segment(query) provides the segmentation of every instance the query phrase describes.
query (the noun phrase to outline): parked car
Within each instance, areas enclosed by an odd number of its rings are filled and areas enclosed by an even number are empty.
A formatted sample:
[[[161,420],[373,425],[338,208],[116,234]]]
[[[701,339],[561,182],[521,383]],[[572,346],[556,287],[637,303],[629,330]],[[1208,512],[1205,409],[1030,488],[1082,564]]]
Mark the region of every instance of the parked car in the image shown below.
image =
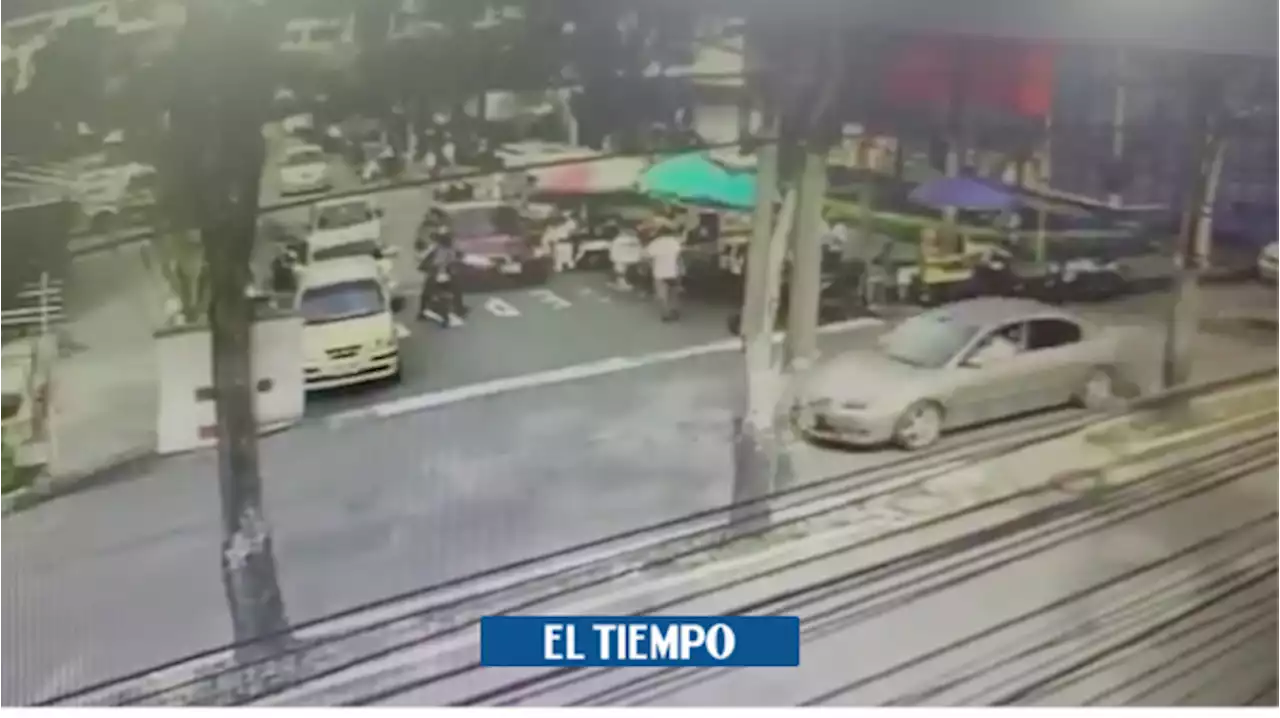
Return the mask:
[[[312,264],[300,269],[296,307],[304,321],[304,385],[306,390],[319,390],[384,379],[397,379],[400,373],[399,344],[400,334],[393,315],[401,308],[401,299],[394,296],[376,262],[366,257],[347,257]]]
[[[293,146],[286,150],[280,165],[279,176],[282,194],[292,194],[321,191],[327,191],[331,186],[328,157],[321,147],[311,144]]]
[[[543,283],[550,277],[551,258],[545,248],[541,247],[530,222],[514,205],[499,201],[476,201],[438,205],[432,208],[419,228],[417,242],[419,246],[426,246],[440,231],[452,234],[455,246],[462,256],[462,268],[458,279],[464,284],[500,278],[519,279],[534,283]]]
[[[1116,395],[1122,341],[1118,330],[1097,328],[1056,307],[1026,299],[988,297],[967,300],[939,307],[904,321],[882,337],[874,349],[847,352],[818,367],[802,389],[796,425],[806,436],[854,446],[892,443],[911,451],[934,445],[944,431],[1073,403],[1092,408],[1107,405]]]
[[[1259,278],[1266,283],[1277,284],[1278,246],[1278,242],[1271,242],[1259,253],[1257,264],[1257,270]]]
[[[395,290],[392,268],[392,263],[397,253],[395,247],[389,246],[382,239],[382,211],[371,197],[356,197],[317,203],[312,208],[309,229],[304,241],[291,246],[299,266],[352,257],[367,257],[375,260],[382,273],[384,282]]]

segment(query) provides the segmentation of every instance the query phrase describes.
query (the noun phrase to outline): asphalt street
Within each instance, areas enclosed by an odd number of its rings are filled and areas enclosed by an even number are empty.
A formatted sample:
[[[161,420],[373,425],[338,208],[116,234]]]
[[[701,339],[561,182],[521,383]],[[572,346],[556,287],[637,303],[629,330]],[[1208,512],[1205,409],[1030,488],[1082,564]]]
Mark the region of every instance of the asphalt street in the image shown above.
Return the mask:
[[[615,374],[513,391],[383,420],[369,419],[338,426],[316,421],[262,441],[262,467],[267,511],[274,527],[281,577],[291,619],[300,621],[405,590],[724,503],[730,499],[730,417],[739,358],[726,352],[635,368]],[[230,635],[217,566],[219,536],[214,455],[201,451],[140,468],[137,476],[12,515],[3,522],[4,651],[6,669],[2,675],[5,702],[23,702],[225,642]],[[1200,378],[1229,375],[1273,364],[1275,334],[1205,333],[1197,351]],[[797,446],[804,480],[881,464],[900,455],[895,451],[837,452]],[[868,343],[877,331],[870,329],[823,336],[824,354]],[[1148,330],[1136,351],[1155,359],[1159,345],[1151,315],[1133,317]],[[494,350],[519,365],[522,347],[494,335]],[[451,341],[484,341],[479,320],[448,336]],[[627,332],[620,328],[601,340],[606,348]],[[958,434],[950,442],[968,441],[974,434]]]
[[[309,423],[262,441],[262,474],[289,616],[297,622],[409,589],[716,505],[730,500],[730,422],[740,358],[729,350],[681,360],[645,364],[612,374],[504,392],[384,420]],[[63,498],[4,520],[3,700],[19,704],[228,641],[230,633],[218,570],[219,520],[214,455],[203,451],[142,466],[130,479]],[[445,330],[408,320],[403,382],[315,398],[310,414],[322,415],[613,357],[633,357],[724,340],[727,308],[691,303],[682,322],[662,324],[650,303],[609,288],[602,275],[569,272],[542,289],[520,288],[469,297],[473,310],[465,326]],[[1199,378],[1224,376],[1274,364],[1275,291],[1255,286],[1213,288],[1206,303],[1208,323],[1197,346]],[[1136,328],[1133,361],[1150,381],[1158,354],[1163,298],[1151,295],[1080,309],[1089,318]],[[410,258],[413,231],[426,207],[424,189],[381,192],[388,239]],[[895,451],[839,452],[796,446],[805,479],[879,465],[898,456]],[[824,354],[872,342],[875,329],[823,336]],[[1270,316],[1270,331],[1234,321],[1239,307]],[[404,285],[415,280],[410,263],[402,260],[398,271]]]
[[[1042,495],[1013,499],[996,512],[956,513],[941,525],[970,523],[963,545],[947,544],[937,526],[878,542],[857,543],[851,534],[829,536],[829,546],[848,541],[859,549],[833,553],[802,568],[771,567],[761,557],[759,575],[714,594],[677,602],[661,611],[669,616],[738,612],[729,607],[764,604],[751,612],[800,616],[802,641],[799,667],[759,669],[635,669],[583,671],[566,680],[532,683],[483,702],[516,705],[790,706],[799,705],[887,706],[1078,705],[1215,706],[1248,704],[1276,675],[1276,469],[1233,471],[1220,456],[1209,477],[1166,473],[1061,516],[1017,522],[1053,502]],[[492,669],[475,676],[476,688],[456,687],[450,701],[532,674]],[[445,680],[391,698],[396,705],[436,705],[451,685]],[[944,545],[929,560],[891,562],[890,558],[938,544]],[[864,570],[885,560],[886,570]]]

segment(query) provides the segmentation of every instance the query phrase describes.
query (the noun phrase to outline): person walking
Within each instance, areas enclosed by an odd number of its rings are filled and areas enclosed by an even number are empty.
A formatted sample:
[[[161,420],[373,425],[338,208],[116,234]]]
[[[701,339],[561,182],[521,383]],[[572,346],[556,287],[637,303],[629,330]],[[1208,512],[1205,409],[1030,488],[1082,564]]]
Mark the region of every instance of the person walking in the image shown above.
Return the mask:
[[[542,240],[543,245],[553,259],[553,269],[556,273],[573,269],[575,265],[574,257],[575,251],[572,239],[578,230],[578,225],[571,213],[558,213],[544,232]]]
[[[680,278],[682,273],[681,262],[682,245],[672,224],[668,222],[658,228],[657,234],[646,249],[650,261],[654,295],[658,300],[662,321],[669,322],[678,319],[680,311],[678,294]]]
[[[610,225],[607,229],[615,234],[610,243],[610,258],[613,268],[615,284],[619,290],[626,291],[632,290],[628,275],[632,267],[641,261],[643,256],[643,248],[639,238],[634,230],[628,226],[619,227]]]

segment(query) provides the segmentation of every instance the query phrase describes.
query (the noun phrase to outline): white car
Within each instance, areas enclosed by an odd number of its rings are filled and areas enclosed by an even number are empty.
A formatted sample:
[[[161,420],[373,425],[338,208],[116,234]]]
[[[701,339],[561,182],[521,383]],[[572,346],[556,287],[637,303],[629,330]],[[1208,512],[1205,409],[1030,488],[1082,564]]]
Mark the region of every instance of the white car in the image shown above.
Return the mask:
[[[97,168],[80,174],[74,184],[74,191],[91,231],[99,232],[120,226],[121,220],[131,213],[144,212],[153,206],[156,200],[155,185],[158,177],[154,167],[139,163],[126,164]]]
[[[589,160],[598,158],[603,155],[594,149],[559,143],[536,141],[527,141],[502,145],[494,153],[504,168],[513,169],[554,162],[569,162],[575,160]],[[529,171],[536,181],[541,179],[542,170],[535,169]]]
[[[314,117],[309,113],[299,113],[285,117],[281,123],[282,128],[286,134],[294,135],[314,129]]]
[[[370,197],[356,197],[318,202],[312,208],[308,232],[298,260],[304,265],[350,257],[369,257],[376,261],[388,285],[394,287],[391,262],[395,254],[395,248],[386,246],[382,239],[382,211]]]
[[[381,271],[376,262],[366,257],[347,257],[308,265],[299,272],[299,286],[295,305],[304,321],[303,335],[304,386],[307,391],[326,389],[372,381],[398,378],[400,373],[399,339],[401,331],[394,316],[401,304],[383,280]]]
[[[286,150],[280,166],[279,174],[282,193],[287,194],[322,191],[328,190],[331,186],[328,157],[321,147],[308,144],[295,146]]]
[[[1272,242],[1263,248],[1259,255],[1257,262],[1257,270],[1259,278],[1265,282],[1273,284],[1277,282],[1278,251],[1278,242]]]

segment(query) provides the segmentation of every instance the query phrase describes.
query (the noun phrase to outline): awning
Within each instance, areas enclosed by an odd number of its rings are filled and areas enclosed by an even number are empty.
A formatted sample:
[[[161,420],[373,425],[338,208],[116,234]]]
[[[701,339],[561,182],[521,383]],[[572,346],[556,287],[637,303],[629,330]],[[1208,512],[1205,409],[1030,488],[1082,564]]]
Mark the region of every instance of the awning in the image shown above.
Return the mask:
[[[961,210],[978,211],[1004,211],[1011,210],[1017,206],[1018,201],[1015,195],[983,181],[965,177],[952,177],[927,181],[917,186],[909,195],[910,200],[919,204],[935,208],[953,207]]]
[[[589,195],[610,194],[634,189],[647,164],[643,158],[633,157],[615,157],[546,168],[540,172],[535,192],[539,194],[568,195]]]
[[[679,156],[657,163],[644,172],[640,179],[640,187],[642,191],[659,198],[689,203],[701,203],[735,209],[750,209],[754,207],[756,190],[755,171],[730,169],[713,161],[701,153]]]

